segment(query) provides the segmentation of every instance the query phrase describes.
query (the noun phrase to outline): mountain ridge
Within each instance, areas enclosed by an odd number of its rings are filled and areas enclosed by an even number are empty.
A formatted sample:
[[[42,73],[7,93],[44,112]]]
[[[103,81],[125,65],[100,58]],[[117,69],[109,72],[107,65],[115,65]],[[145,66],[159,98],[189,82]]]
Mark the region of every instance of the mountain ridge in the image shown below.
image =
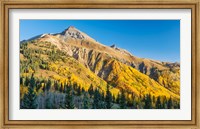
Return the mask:
[[[50,35],[55,36],[60,35],[64,35],[68,32],[75,31],[80,34],[82,35],[86,35],[84,36],[88,37],[93,40],[97,43],[98,43],[104,46],[108,47],[110,46],[107,46],[98,42],[98,41],[90,37],[90,36],[76,28],[77,27],[71,26],[70,26],[63,31],[59,33],[46,33],[40,34],[36,36],[30,38],[26,40],[25,39],[21,41],[20,42],[20,43],[25,42],[26,42],[40,38],[44,37],[46,35]],[[181,64],[178,62],[173,62],[165,61],[161,61],[154,59],[147,58],[143,57],[139,57],[142,59],[146,59],[155,61],[167,63],[172,64]],[[121,48],[119,48],[114,44],[113,43],[110,47],[117,50],[121,49],[119,50],[124,50],[131,55],[134,56],[133,54],[125,49]],[[82,37],[81,35],[80,37]]]

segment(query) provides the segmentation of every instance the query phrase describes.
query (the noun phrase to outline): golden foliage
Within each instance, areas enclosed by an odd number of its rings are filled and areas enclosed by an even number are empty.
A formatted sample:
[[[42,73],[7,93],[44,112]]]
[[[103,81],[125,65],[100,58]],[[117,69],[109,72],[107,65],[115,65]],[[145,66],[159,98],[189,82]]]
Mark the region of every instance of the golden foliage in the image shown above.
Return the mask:
[[[112,68],[111,72],[110,72],[108,77],[107,80],[108,81],[115,85],[119,88],[121,88],[131,92],[133,92],[137,95],[144,94],[148,94],[150,93],[155,96],[165,96],[168,98],[171,96],[178,99],[179,97],[179,96],[171,92],[159,84],[159,83],[152,79],[148,76],[129,66],[121,63],[113,59],[112,61],[108,62],[107,66],[107,68],[109,64]]]
[[[26,95],[28,91],[28,87],[21,85],[20,86],[20,98],[21,100],[24,96],[25,93]]]
[[[148,94],[150,93],[155,96],[166,96],[167,98],[171,97],[179,99],[180,82],[180,78],[174,79],[176,75],[180,74],[178,70],[174,73],[162,72],[158,79],[158,82],[152,79],[148,76],[140,72],[136,69],[128,65],[124,64],[113,58],[108,59],[110,60],[104,60],[100,55],[97,62],[94,54],[98,55],[91,50],[91,57],[90,63],[94,65],[95,63],[94,71],[92,71],[77,60],[72,57],[64,56],[63,60],[60,59],[55,61],[51,61],[48,57],[50,56],[44,53],[42,55],[48,63],[47,69],[40,69],[40,68],[36,71],[34,71],[30,68],[28,69],[28,73],[19,73],[23,76],[29,76],[34,72],[36,77],[41,78],[39,77],[46,78],[50,78],[59,82],[63,84],[67,82],[74,83],[80,86],[85,88],[87,90],[91,84],[96,88],[100,88],[102,92],[106,92],[107,81],[111,87],[111,91],[113,95],[117,96],[120,89],[124,89],[129,92],[133,92],[136,96]],[[48,42],[40,42],[37,44],[29,44],[28,47],[35,50],[40,49],[47,51],[52,49],[56,54],[57,47]],[[102,79],[101,77],[97,76],[98,71],[102,70],[102,66],[107,72],[108,76]],[[22,93],[21,98],[26,91],[27,91],[27,87],[20,86],[20,93]],[[23,57],[22,54],[20,60],[23,61]],[[166,85],[167,89],[161,85]]]

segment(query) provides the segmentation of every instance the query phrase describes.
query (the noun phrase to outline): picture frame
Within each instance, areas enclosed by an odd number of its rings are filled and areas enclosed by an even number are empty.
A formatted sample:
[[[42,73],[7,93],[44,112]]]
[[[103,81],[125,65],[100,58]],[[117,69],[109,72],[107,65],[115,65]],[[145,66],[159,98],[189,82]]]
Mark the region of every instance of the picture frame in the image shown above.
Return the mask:
[[[199,96],[200,92],[199,83],[200,85],[199,78],[200,45],[199,32],[199,14],[200,1],[198,0],[164,1],[145,1],[147,0],[137,1],[134,0],[126,1],[105,0],[93,1],[88,0],[84,1],[71,1],[73,0],[65,1],[60,0],[58,1],[51,1],[45,0],[41,1],[33,0],[29,1],[7,0],[3,0],[1,3],[1,48],[0,60],[1,72],[0,77],[1,81],[0,85],[1,91],[1,106],[0,104],[1,112],[1,129],[24,128],[82,128],[145,128],[192,128],[200,128],[200,121],[199,117],[200,113],[199,107],[200,101]],[[72,120],[61,120],[57,121],[51,120],[9,120],[9,56],[9,9],[66,9],[71,9],[191,9],[192,33],[192,54],[192,82],[191,105],[192,113],[191,120],[133,120]]]

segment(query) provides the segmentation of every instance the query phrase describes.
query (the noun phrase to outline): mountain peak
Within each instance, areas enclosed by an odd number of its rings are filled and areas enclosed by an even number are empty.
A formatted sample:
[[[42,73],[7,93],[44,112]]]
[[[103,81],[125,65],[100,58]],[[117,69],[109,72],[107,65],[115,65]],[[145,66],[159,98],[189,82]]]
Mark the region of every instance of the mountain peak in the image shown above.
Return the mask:
[[[67,28],[76,28],[74,26],[70,26]]]
[[[65,34],[66,32],[75,31],[80,32],[78,29],[73,26],[69,26],[68,28],[64,30],[61,34]]]
[[[77,39],[85,39],[85,35],[82,33],[84,32],[82,32],[73,26],[70,26],[61,33],[60,34],[65,36],[68,37],[74,38]]]
[[[78,30],[73,26],[69,26],[66,30],[70,31],[73,30]]]

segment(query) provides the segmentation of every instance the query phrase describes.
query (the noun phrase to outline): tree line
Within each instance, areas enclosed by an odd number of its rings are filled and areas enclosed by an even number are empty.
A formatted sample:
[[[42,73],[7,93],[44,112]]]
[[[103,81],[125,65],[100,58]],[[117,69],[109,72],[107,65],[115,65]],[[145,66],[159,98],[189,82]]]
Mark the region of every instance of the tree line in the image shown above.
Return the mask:
[[[172,98],[168,98],[164,96],[159,96],[155,97],[150,94],[140,95],[138,96],[133,93],[129,93],[128,91],[121,89],[117,95],[113,95],[110,90],[111,86],[108,84],[105,92],[95,86],[91,84],[89,88],[87,89],[78,85],[75,83],[67,82],[64,84],[57,81],[48,79],[48,80],[41,79],[34,77],[34,74],[32,74],[31,77],[20,77],[20,85],[28,90],[21,93],[20,109],[25,109],[180,109],[180,102]]]

